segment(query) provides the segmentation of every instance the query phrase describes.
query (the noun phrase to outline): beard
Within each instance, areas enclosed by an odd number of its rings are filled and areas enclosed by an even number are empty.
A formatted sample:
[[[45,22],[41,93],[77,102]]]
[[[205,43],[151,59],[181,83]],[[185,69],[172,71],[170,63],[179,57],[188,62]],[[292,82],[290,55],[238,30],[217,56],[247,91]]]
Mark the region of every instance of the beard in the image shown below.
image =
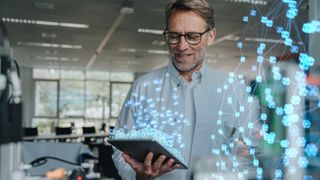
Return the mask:
[[[198,67],[203,63],[203,58],[194,62],[190,64],[180,63],[175,60],[173,56],[172,59],[172,61],[176,69],[180,72],[191,72]]]

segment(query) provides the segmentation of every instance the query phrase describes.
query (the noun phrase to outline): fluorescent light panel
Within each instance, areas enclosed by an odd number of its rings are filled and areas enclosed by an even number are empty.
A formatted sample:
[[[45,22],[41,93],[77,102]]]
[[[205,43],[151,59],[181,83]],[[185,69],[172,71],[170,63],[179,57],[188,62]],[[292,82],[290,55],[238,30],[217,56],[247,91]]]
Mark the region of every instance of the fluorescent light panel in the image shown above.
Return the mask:
[[[77,45],[61,44],[46,43],[32,42],[22,42],[18,41],[17,44],[18,45],[32,46],[41,47],[59,48],[72,49],[82,49],[82,46],[81,45]]]
[[[89,25],[87,24],[72,23],[62,22],[51,21],[35,20],[27,19],[15,18],[3,17],[2,20],[4,22],[12,23],[29,24],[41,25],[50,26],[56,26],[72,28],[76,28],[85,29],[89,28]]]
[[[74,58],[62,57],[46,56],[36,56],[33,58],[40,60],[56,61],[71,61],[75,62],[78,61],[78,58]]]
[[[230,2],[242,3],[246,3],[258,5],[267,5],[268,2],[264,0],[224,0]]]
[[[163,34],[163,30],[148,29],[140,28],[139,27],[138,32],[141,33],[153,34],[162,35]]]
[[[163,54],[168,55],[169,54],[168,51],[162,50],[147,50],[148,53],[155,54]]]

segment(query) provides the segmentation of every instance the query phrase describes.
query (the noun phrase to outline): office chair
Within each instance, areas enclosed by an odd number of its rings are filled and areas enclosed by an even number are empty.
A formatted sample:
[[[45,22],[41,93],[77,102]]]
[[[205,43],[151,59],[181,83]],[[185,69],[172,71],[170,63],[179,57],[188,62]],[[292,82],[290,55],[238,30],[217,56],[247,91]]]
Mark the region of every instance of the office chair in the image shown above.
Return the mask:
[[[24,127],[23,129],[23,133],[24,137],[37,136],[38,136],[38,131],[37,127]]]
[[[69,135],[73,132],[72,131],[71,127],[55,127],[55,131],[56,135]],[[59,139],[59,142],[65,142],[67,138],[63,139]]]

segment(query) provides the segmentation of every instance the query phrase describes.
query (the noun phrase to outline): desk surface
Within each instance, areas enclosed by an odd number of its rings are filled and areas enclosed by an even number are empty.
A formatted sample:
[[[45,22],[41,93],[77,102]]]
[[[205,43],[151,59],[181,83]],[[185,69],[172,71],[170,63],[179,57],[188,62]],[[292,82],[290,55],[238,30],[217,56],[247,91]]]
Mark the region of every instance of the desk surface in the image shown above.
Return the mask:
[[[42,140],[59,139],[66,139],[83,138],[100,138],[98,137],[104,138],[108,137],[108,134],[106,133],[92,133],[88,134],[75,134],[63,135],[49,134],[45,135],[33,136],[23,137],[23,140]]]

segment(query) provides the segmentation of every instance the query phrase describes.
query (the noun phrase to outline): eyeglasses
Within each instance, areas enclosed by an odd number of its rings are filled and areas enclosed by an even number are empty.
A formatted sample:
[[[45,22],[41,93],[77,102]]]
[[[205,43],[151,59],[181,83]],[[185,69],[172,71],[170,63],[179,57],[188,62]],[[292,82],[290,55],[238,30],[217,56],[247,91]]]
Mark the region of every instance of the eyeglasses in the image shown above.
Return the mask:
[[[201,38],[203,34],[207,33],[212,28],[208,28],[208,29],[201,33],[192,32],[184,33],[186,34],[181,34],[173,32],[169,32],[167,28],[163,33],[168,44],[175,44],[179,43],[181,35],[182,36],[183,36],[188,44],[192,45],[196,45],[200,43],[201,42]]]

